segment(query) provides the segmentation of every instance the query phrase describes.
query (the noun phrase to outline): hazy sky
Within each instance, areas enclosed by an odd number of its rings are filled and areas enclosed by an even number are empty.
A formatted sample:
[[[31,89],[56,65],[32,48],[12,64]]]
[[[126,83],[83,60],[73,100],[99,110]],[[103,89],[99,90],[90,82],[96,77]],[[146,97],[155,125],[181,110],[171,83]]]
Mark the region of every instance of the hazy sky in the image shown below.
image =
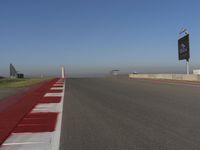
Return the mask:
[[[185,61],[178,61],[177,42],[179,32],[182,27],[186,27],[189,30],[191,39],[191,65],[195,68],[200,68],[200,18],[200,0],[0,0],[0,75],[8,74],[8,67],[9,63],[13,63],[16,67],[16,69],[28,75],[47,74],[55,75],[59,73],[59,66],[64,65],[69,75],[92,75],[108,73],[111,69],[119,69],[125,72],[130,72],[134,71],[143,72],[169,72],[184,71],[185,67]]]

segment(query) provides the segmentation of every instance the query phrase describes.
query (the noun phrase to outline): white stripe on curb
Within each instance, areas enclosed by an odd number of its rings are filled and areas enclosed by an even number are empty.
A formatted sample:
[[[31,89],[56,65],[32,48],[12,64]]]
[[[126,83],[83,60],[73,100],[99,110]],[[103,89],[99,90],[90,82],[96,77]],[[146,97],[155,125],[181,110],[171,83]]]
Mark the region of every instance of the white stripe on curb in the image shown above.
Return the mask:
[[[52,87],[51,90],[63,90],[65,88],[63,87]]]
[[[0,149],[3,150],[46,150],[46,149],[50,150],[51,148],[52,137],[52,133],[50,132],[46,132],[44,133],[12,133],[10,137],[3,143]]]
[[[47,93],[43,96],[46,97],[63,97],[64,96],[64,92],[60,93]]]
[[[34,113],[41,112],[60,112],[60,108],[61,106],[60,105],[62,104],[58,103],[50,103],[44,104],[43,103],[36,105],[36,107],[30,112]]]

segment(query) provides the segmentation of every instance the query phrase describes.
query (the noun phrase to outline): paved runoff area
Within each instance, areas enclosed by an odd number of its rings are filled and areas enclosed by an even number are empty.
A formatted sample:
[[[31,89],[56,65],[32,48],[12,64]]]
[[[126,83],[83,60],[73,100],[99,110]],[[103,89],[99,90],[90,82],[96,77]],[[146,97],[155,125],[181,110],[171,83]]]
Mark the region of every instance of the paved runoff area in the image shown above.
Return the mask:
[[[62,127],[60,149],[63,150],[200,150],[200,83],[179,82],[175,81],[151,80],[125,79],[90,79],[84,78],[86,79],[68,79],[66,82],[66,86]]]
[[[16,96],[17,95],[18,96],[22,94],[23,94],[29,90],[29,88],[14,88],[16,89],[8,88],[0,88],[0,102],[4,100],[8,100],[6,98],[10,97],[9,98],[12,96]]]
[[[47,82],[38,87],[31,90],[25,94],[17,97],[12,97],[1,103],[0,104],[0,150],[59,150],[60,135],[61,131],[62,113],[64,97],[65,83],[64,79],[54,79]]]

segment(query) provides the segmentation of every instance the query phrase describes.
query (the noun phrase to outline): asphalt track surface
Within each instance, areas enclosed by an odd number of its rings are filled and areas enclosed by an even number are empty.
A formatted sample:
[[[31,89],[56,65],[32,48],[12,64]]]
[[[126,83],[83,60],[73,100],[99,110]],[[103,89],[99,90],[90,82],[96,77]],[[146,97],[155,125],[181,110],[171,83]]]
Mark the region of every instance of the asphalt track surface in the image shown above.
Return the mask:
[[[151,80],[110,79],[99,78],[93,79],[81,78],[83,79],[67,79],[66,84],[64,107],[61,138],[60,150],[200,150],[200,85],[194,85],[177,83],[159,82]]]

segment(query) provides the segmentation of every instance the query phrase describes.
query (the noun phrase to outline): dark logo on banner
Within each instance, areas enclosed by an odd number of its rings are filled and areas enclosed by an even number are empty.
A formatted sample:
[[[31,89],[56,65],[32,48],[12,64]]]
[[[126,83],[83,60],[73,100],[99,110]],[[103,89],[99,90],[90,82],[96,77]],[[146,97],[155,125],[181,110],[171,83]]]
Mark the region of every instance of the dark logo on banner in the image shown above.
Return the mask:
[[[179,60],[185,60],[183,59],[189,60],[190,56],[189,40],[189,34],[187,34],[187,35],[183,37],[178,40],[178,48]]]

